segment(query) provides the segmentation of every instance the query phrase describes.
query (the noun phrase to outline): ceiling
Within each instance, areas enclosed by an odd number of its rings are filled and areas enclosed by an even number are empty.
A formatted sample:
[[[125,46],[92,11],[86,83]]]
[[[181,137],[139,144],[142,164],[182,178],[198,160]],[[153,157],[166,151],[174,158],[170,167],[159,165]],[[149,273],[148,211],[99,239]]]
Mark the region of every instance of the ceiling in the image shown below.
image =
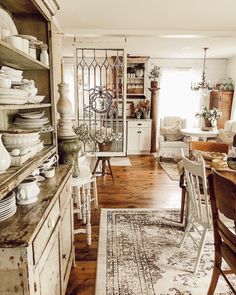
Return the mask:
[[[203,55],[202,47],[209,47],[210,49],[207,54],[209,58],[228,58],[236,55],[236,19],[235,15],[236,7],[236,0],[226,0],[223,2],[219,0],[147,0],[143,1],[131,0],[121,0],[117,1],[111,0],[58,0],[61,9],[55,19],[64,33],[66,38],[75,36],[80,40],[85,37],[93,42],[105,42],[106,39],[112,40],[116,43],[121,41],[126,44],[127,52],[134,55],[147,55],[152,57],[167,58],[201,58]],[[71,39],[69,38],[65,41],[66,52],[68,52]]]

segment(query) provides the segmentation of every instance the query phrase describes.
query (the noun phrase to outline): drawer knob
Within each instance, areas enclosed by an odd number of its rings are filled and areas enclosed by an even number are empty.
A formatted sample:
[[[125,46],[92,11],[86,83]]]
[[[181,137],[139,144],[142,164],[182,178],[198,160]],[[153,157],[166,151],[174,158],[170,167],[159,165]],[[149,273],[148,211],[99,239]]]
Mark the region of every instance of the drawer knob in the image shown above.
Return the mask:
[[[66,259],[67,257],[66,253],[65,255],[64,253],[62,256],[63,259]]]
[[[142,124],[140,123],[137,124],[138,126],[142,126]]]

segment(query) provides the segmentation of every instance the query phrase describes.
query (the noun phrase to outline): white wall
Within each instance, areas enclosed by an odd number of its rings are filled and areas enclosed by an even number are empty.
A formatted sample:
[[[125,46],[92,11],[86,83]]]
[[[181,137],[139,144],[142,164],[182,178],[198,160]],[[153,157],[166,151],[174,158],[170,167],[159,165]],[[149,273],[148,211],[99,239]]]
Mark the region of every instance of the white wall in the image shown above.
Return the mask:
[[[234,82],[234,85],[236,85],[236,57],[231,57],[233,58],[228,59],[227,70],[227,76],[232,78]],[[234,92],[234,96],[233,101],[231,113],[231,119],[236,119],[236,92]]]

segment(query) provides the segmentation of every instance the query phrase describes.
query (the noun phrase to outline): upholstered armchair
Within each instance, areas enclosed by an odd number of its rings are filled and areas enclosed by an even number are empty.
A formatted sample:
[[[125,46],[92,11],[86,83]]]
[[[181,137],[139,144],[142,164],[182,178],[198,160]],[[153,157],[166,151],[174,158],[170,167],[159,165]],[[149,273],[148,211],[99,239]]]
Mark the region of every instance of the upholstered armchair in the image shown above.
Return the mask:
[[[184,152],[184,153],[187,157],[189,153],[189,146],[188,142],[183,141],[184,137],[180,131],[181,129],[186,128],[186,119],[180,118],[182,117],[172,116],[167,116],[160,119],[160,136],[158,137],[159,147],[159,151],[158,156],[161,162],[163,158],[170,158],[176,160],[180,159],[181,157],[181,153],[180,149],[182,148]]]
[[[236,133],[236,121],[232,120],[227,120],[224,125],[224,129],[219,129],[219,133],[217,137],[217,141],[226,143],[232,146],[233,140],[233,138]]]

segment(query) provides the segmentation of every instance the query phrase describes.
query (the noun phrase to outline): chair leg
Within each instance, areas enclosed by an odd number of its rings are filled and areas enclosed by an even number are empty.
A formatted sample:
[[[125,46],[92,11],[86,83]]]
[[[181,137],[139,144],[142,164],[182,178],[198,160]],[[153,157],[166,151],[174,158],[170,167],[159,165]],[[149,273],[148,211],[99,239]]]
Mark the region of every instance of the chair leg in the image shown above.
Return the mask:
[[[97,189],[96,176],[95,178],[92,185],[93,185],[93,191],[95,204],[95,208],[98,209],[99,203],[98,205],[98,200]]]
[[[180,219],[180,223],[183,223],[184,217],[185,202],[186,200],[186,189],[184,188],[182,188],[181,199],[181,206]]]
[[[207,231],[207,229],[204,229],[202,237],[200,243],[198,250],[198,253],[194,269],[194,273],[196,273],[198,269],[199,264],[201,259],[202,253],[204,247]]]
[[[184,234],[182,240],[180,244],[180,247],[181,249],[186,239],[189,232],[192,227],[192,222],[193,221],[189,222],[187,226]]]
[[[211,280],[210,285],[208,290],[207,295],[213,295],[218,282],[219,277],[221,273],[220,272],[219,268],[216,264],[213,269],[212,277]]]

